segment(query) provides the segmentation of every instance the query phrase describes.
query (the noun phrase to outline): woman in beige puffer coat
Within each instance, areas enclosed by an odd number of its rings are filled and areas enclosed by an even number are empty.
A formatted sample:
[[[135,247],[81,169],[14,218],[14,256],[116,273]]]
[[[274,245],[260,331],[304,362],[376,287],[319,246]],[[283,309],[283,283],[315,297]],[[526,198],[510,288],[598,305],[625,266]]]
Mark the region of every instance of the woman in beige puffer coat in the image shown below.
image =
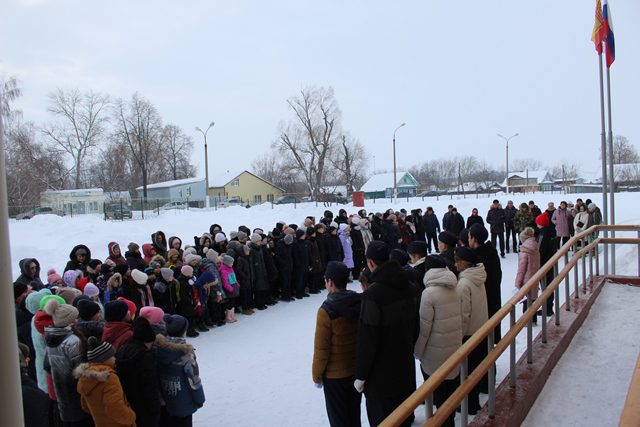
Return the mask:
[[[478,263],[459,272],[457,290],[461,300],[462,308],[462,328],[463,336],[472,336],[488,319],[488,308],[485,288],[486,272],[483,263]]]

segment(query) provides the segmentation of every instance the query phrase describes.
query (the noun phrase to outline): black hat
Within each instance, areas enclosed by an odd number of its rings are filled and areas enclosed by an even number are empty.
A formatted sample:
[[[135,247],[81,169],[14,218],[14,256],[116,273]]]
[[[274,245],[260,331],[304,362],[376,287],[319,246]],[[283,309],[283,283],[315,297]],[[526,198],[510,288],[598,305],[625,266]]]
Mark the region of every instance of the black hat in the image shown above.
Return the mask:
[[[177,337],[181,337],[186,331],[188,327],[188,322],[183,316],[177,315],[165,314],[163,317],[166,327],[166,331],[168,336]]]
[[[280,238],[282,234],[281,230],[276,227],[276,228],[273,229],[270,234],[271,234],[272,237],[276,239]]]
[[[130,267],[126,264],[118,264],[120,265],[116,265],[113,269],[114,273],[118,273],[122,276],[124,277],[124,276],[129,268]]]
[[[78,301],[77,306],[80,319],[86,321],[90,321],[95,314],[101,311],[100,305],[93,301],[86,299]]]
[[[72,302],[72,306],[78,308],[78,305],[81,300],[87,300],[91,301],[91,299],[88,295],[82,294],[80,294],[74,298]]]
[[[312,237],[315,233],[316,235],[316,231],[315,227],[311,226],[306,229],[306,233],[307,237]]]
[[[97,266],[102,264],[102,262],[98,259],[91,259],[88,265],[91,269],[95,270],[95,269]]]
[[[456,246],[458,240],[458,236],[449,231],[443,231],[445,232],[441,232],[438,236],[438,240],[444,243],[449,247],[451,248]]]
[[[464,228],[458,237],[459,241],[463,243],[465,246],[469,246],[469,238],[468,240],[469,229],[465,228]]]
[[[487,240],[488,236],[488,232],[484,226],[480,224],[476,223],[471,226],[469,230],[469,234],[476,239],[482,244]]]
[[[348,283],[349,271],[347,267],[343,262],[335,261],[330,261],[327,265],[325,274],[325,278],[331,279],[336,286],[341,289],[345,289]]]
[[[114,300],[106,303],[104,307],[105,320],[106,322],[121,321],[124,319],[129,310],[128,306],[126,302],[122,300]]]
[[[404,250],[398,249],[393,249],[390,254],[389,258],[398,262],[401,266],[406,266],[410,259],[408,254]]]
[[[298,226],[297,225],[292,223],[293,224],[289,224],[288,227],[293,229],[296,230],[298,229]]]
[[[369,245],[366,252],[366,258],[371,259],[375,263],[379,265],[389,260],[389,251],[388,247],[384,242],[378,241],[372,241]]]
[[[475,265],[476,264],[478,263],[478,258],[475,252],[471,248],[465,247],[458,247],[455,251],[455,256],[460,258],[463,260]]]
[[[441,255],[430,255],[425,258],[424,267],[425,265],[425,270],[427,271],[432,268],[445,268],[447,267],[446,263],[444,259]]]
[[[133,339],[146,343],[155,342],[156,336],[152,329],[150,324],[148,320],[144,317],[139,317],[134,320],[133,325]]]
[[[299,229],[296,229],[296,238],[298,238],[298,239],[304,236],[305,236],[306,232],[307,231],[301,228],[297,228]]]
[[[110,343],[106,342],[100,342],[96,337],[92,336],[88,340],[89,344],[89,348],[87,352],[87,360],[89,363],[94,362],[105,362],[111,358],[115,356],[116,350]]]
[[[494,199],[493,202],[495,204],[499,204],[499,200],[498,199]]]
[[[407,246],[407,253],[412,254],[427,254],[428,250],[428,246],[426,242],[417,240],[412,242]]]
[[[13,286],[14,286],[14,299],[16,299],[25,292],[27,291],[28,287],[25,283],[15,282]]]
[[[333,218],[333,213],[331,211],[327,210],[324,213],[324,217],[329,218]]]

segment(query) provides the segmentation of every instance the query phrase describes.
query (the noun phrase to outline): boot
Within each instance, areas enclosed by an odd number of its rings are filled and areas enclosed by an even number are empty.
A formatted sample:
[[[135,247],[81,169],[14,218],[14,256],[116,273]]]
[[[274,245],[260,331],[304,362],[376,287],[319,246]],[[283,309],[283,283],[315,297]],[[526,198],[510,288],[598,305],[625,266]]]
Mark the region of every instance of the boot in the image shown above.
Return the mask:
[[[210,328],[214,327],[214,325],[213,321],[209,318],[208,317],[205,321],[205,325]]]
[[[187,330],[187,337],[198,337],[199,335],[199,333],[194,330],[190,325]]]
[[[205,323],[199,323],[196,329],[199,332],[207,332],[210,330],[206,327]]]
[[[231,313],[231,317],[233,322],[237,322],[237,318],[235,317],[235,313],[233,310]]]
[[[226,310],[226,314],[225,321],[227,323],[233,323],[237,320],[235,320],[233,315],[234,311],[233,309],[229,310]]]
[[[243,309],[241,313],[244,315],[251,315],[253,314],[252,310],[246,309],[244,311]]]

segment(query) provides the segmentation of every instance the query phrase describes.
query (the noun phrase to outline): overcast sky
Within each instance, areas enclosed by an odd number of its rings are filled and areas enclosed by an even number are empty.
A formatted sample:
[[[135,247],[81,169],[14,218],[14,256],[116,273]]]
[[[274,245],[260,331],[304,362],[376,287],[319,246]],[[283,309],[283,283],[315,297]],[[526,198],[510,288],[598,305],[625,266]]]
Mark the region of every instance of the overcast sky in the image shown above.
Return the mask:
[[[204,176],[202,135],[194,131],[195,125],[205,128],[212,119],[217,123],[208,135],[211,177],[230,168],[249,168],[252,160],[270,149],[279,121],[293,117],[285,101],[306,85],[332,86],[343,114],[343,127],[368,147],[371,167],[376,156],[376,169],[392,169],[392,133],[401,122],[408,123],[396,136],[399,169],[433,158],[467,153],[505,167],[505,142],[495,135],[521,134],[510,142],[510,159],[534,157],[553,165],[561,161],[580,162],[584,170],[595,171],[599,165],[600,117],[597,56],[590,38],[594,20],[595,0],[534,1],[302,1],[168,1],[4,0],[0,15],[0,74],[19,77],[25,94],[15,107],[23,109],[25,119],[41,124],[48,119],[46,93],[60,86],[105,92],[128,99],[136,90],[156,105],[165,122],[181,126],[196,142],[194,162]],[[614,0],[610,4],[614,21],[617,58],[611,69],[614,133],[625,135],[637,148],[640,144],[640,46],[640,0]]]

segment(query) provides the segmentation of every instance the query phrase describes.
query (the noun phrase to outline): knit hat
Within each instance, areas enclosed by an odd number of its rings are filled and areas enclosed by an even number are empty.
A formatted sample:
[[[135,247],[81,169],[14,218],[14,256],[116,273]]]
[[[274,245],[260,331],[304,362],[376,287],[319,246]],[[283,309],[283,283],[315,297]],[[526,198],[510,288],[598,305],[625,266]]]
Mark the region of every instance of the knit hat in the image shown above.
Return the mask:
[[[173,277],[174,273],[173,270],[172,270],[168,268],[161,268],[161,274],[163,278],[165,281],[169,281],[169,279]]]
[[[58,299],[50,298],[45,302],[45,312],[52,316],[53,322],[56,327],[65,327],[74,323],[78,316],[78,310],[74,307],[68,304],[61,304]]]
[[[83,293],[78,289],[66,287],[61,287],[56,289],[56,294],[63,298],[64,300],[67,304],[71,304],[76,296],[80,295]]]
[[[107,302],[104,306],[104,316],[106,322],[123,321],[126,315],[129,310],[128,306],[125,301],[118,300]]]
[[[47,281],[49,285],[52,285],[57,281],[62,279],[62,276],[57,273],[55,269],[49,269],[47,273]]]
[[[426,242],[417,240],[412,242],[407,246],[407,253],[410,254],[427,254],[428,250],[428,246]]]
[[[237,239],[240,241],[241,241],[247,238],[247,234],[243,231],[238,231],[237,235]]]
[[[349,224],[343,223],[342,223],[339,225],[339,229],[343,231],[350,226],[347,225]]]
[[[216,278],[213,272],[207,270],[196,280],[196,284],[201,285],[206,285],[206,284],[215,282]]]
[[[283,230],[283,233],[286,235],[290,235],[294,236],[296,232],[296,228],[287,227],[287,228]]]
[[[234,259],[230,256],[229,255],[225,255],[224,257],[223,255],[222,261],[225,266],[230,267],[233,265]]]
[[[103,264],[101,263],[103,262],[98,259],[93,259],[88,263],[88,267],[94,270],[100,265]]]
[[[469,229],[469,234],[473,237],[480,243],[482,244],[487,240],[488,236],[488,232],[484,226],[480,224],[477,223],[472,225]]]
[[[229,236],[232,240],[237,239],[238,233],[238,231],[234,230],[231,231]]]
[[[458,236],[449,231],[443,231],[445,232],[441,232],[438,236],[438,240],[447,245],[447,246],[451,248],[456,246],[458,240]]]
[[[474,265],[478,263],[478,258],[476,253],[471,248],[467,247],[458,247],[455,251],[455,256]]]
[[[135,270],[132,270],[131,275],[132,279],[138,284],[140,285],[144,285],[146,284],[148,279],[148,275],[145,273],[137,269],[133,269]]]
[[[523,243],[528,239],[532,237],[534,237],[535,233],[532,227],[526,227],[520,234],[519,238],[521,243]]]
[[[42,300],[45,296],[49,296],[53,294],[48,288],[44,288],[39,291],[30,293],[25,300],[25,306],[30,313],[35,315],[40,308],[40,304]]]
[[[543,214],[538,215],[535,220],[536,224],[542,227],[546,227],[549,226],[549,219],[547,214],[545,213],[541,213]]]
[[[130,242],[128,246],[128,250],[131,252],[134,252],[140,248],[140,247],[137,243],[131,242]]]
[[[294,239],[292,235],[291,234],[287,234],[283,239],[284,243],[288,245],[292,244]]]
[[[465,246],[469,246],[469,238],[468,240],[469,229],[465,228],[461,231],[461,232],[458,237],[458,240],[464,244]]]
[[[375,263],[379,265],[389,260],[389,249],[387,245],[383,242],[379,241],[372,241],[369,245],[366,252],[366,258],[371,259]]]
[[[226,253],[226,255],[227,255],[235,259],[236,255],[236,252],[232,249],[228,249]]]
[[[100,305],[95,302],[88,300],[80,300],[77,305],[77,309],[79,313],[80,318],[85,321],[90,321],[95,314],[101,311]]]
[[[164,323],[165,321],[167,335],[173,337],[181,337],[186,331],[188,327],[188,322],[183,316],[177,315],[165,314],[163,317]]]
[[[185,256],[185,262],[186,264],[190,264],[193,261],[199,262],[201,259],[202,258],[198,255],[194,254],[189,254]]]
[[[130,269],[128,265],[126,264],[121,264],[114,267],[114,273],[118,273],[123,277],[125,276],[126,272]]]
[[[90,297],[94,297],[99,295],[99,291],[100,292],[98,287],[92,283],[89,283],[85,286],[84,291],[84,295],[86,295]]]
[[[302,228],[298,228],[295,233],[296,238],[298,239],[306,235],[306,230]]]
[[[89,296],[81,294],[81,295],[76,296],[73,300],[71,304],[72,306],[77,308],[78,305],[80,301],[84,300],[89,301],[91,301],[91,299]]]
[[[211,261],[216,261],[218,258],[219,254],[215,250],[211,249],[206,252],[206,258]]]
[[[359,217],[355,216],[353,218],[352,216],[351,223],[354,225],[359,225],[361,220]]]
[[[228,249],[236,251],[240,250],[239,249],[242,245],[239,241],[235,240],[231,240],[228,245]]]
[[[127,304],[128,310],[130,314],[132,319],[133,319],[137,311],[137,306],[131,301],[123,297],[119,297],[118,300],[123,301]]]
[[[397,261],[400,265],[404,267],[408,263],[410,259],[408,254],[404,250],[398,249],[393,249],[390,254],[389,257],[392,261],[393,260]]]
[[[195,254],[197,253],[196,249],[192,247],[187,247],[183,252],[183,254],[185,257],[189,254]]]
[[[45,305],[49,298],[50,299],[56,299],[62,304],[66,304],[66,302],[64,299],[57,295],[46,295],[40,300],[39,309],[39,310],[44,311],[44,309]]]
[[[145,317],[139,317],[134,320],[133,325],[133,339],[145,343],[150,343],[155,341],[156,336],[151,327],[150,322]]]
[[[141,308],[140,312],[140,316],[145,318],[152,324],[160,324],[164,315],[164,311],[158,307],[147,306]]]
[[[20,282],[16,282],[13,284],[14,290],[14,299],[16,299],[28,290],[28,286],[25,284]]]
[[[66,270],[68,271],[64,272],[63,279],[65,285],[70,287],[74,287],[75,286],[75,282],[74,278],[76,274],[76,270]]]
[[[215,240],[216,243],[218,243],[226,241],[226,237],[223,232],[218,232],[215,236],[214,240]]]
[[[105,362],[111,358],[115,356],[116,352],[115,348],[111,344],[107,342],[100,342],[95,336],[91,336],[88,340],[89,344],[89,349],[87,352],[87,360],[89,363],[98,362]]]
[[[186,277],[192,277],[193,275],[193,268],[187,264],[180,269],[182,275]]]
[[[324,278],[331,279],[336,286],[341,289],[345,289],[348,283],[349,271],[347,267],[343,262],[335,261],[330,261],[327,265],[325,273]]]
[[[260,235],[261,234],[253,233],[250,238],[251,242],[256,244],[260,243],[262,239]]]
[[[427,271],[432,268],[445,268],[447,267],[446,263],[444,259],[441,255],[430,255],[425,258],[424,266],[426,271]]]
[[[593,203],[589,203],[591,204],[588,204],[588,209],[595,209],[596,207],[597,206]]]

